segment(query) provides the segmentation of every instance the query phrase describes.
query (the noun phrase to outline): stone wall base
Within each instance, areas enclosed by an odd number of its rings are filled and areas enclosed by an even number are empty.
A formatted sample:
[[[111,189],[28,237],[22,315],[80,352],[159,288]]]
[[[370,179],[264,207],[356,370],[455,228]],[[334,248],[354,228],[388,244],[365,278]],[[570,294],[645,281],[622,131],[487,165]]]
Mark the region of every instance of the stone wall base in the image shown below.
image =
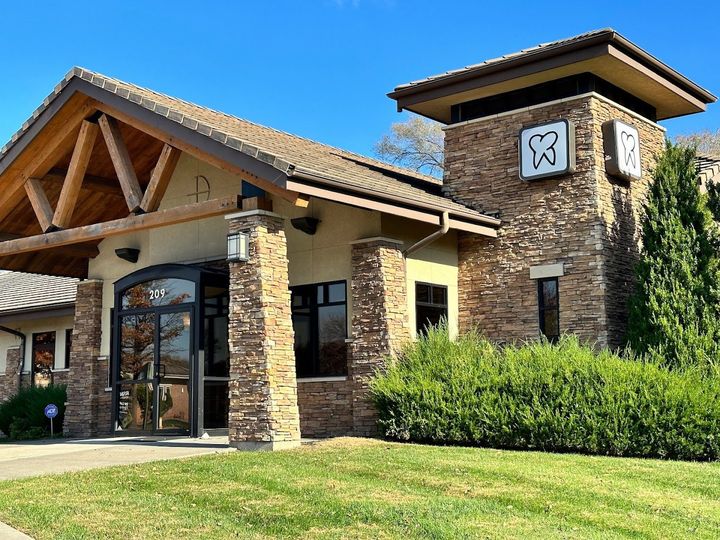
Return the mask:
[[[287,450],[299,447],[301,443],[300,440],[289,440],[285,441],[270,441],[266,442],[248,441],[231,441],[230,446],[242,451],[272,451]]]
[[[353,431],[353,411],[352,407],[353,393],[352,383],[348,380],[330,381],[308,381],[298,380],[298,402],[300,417],[300,431],[302,437],[321,438],[351,435]]]

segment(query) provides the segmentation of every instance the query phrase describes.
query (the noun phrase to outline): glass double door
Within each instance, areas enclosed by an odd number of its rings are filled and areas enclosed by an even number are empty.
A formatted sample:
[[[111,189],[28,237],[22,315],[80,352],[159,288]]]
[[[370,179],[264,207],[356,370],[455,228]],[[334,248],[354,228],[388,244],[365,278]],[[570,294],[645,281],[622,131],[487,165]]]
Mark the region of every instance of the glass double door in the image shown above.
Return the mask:
[[[170,305],[161,308],[138,310],[119,316],[117,332],[119,360],[116,396],[117,404],[116,431],[125,431],[155,433],[189,433],[191,429],[192,392],[191,377],[194,358],[193,335],[193,306],[178,307]]]

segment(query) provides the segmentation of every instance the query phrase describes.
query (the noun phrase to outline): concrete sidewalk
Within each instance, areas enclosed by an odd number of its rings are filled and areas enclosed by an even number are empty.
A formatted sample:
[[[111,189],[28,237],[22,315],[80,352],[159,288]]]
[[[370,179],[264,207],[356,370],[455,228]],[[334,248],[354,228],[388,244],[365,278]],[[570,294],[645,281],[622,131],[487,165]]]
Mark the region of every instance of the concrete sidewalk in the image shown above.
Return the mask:
[[[11,443],[0,443],[0,480],[10,480],[27,477],[154,461],[158,460],[173,459],[234,451],[228,444],[227,437],[212,437],[207,439],[175,438],[128,438],[34,441]]]
[[[17,530],[2,522],[0,522],[0,538],[4,540],[33,540],[31,537]]]

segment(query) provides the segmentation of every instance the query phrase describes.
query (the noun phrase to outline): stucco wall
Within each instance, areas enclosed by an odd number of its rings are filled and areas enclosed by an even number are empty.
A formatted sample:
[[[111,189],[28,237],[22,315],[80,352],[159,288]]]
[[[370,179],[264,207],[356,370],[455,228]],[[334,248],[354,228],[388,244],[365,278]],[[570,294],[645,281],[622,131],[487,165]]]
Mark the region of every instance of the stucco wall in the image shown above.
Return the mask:
[[[407,302],[411,335],[414,337],[416,332],[415,295],[415,286],[416,282],[430,283],[436,285],[446,286],[448,291],[448,325],[451,335],[456,335],[458,331],[458,272],[457,233],[450,230],[448,234],[429,245],[411,254],[406,259]],[[382,235],[404,241],[404,249],[436,231],[438,227],[420,223],[415,223],[396,216],[384,215],[382,222]]]
[[[208,261],[224,258],[226,254],[227,224],[222,216],[108,238],[99,244],[100,254],[89,262],[89,279],[103,279],[103,332],[101,346],[101,355],[109,355],[110,341],[110,310],[113,305],[113,285],[115,281],[139,269],[159,264],[175,262],[184,263]],[[162,209],[193,203],[198,196],[201,201],[240,193],[242,179],[183,154],[178,164],[161,204]],[[137,263],[129,263],[118,258],[115,254],[115,249],[123,247],[137,248],[141,251]],[[198,191],[196,183],[196,176],[204,176],[210,184],[210,194],[193,195]],[[201,182],[200,190],[206,189]]]
[[[65,357],[65,331],[73,327],[73,316],[64,316],[62,317],[56,317],[36,319],[22,321],[15,323],[7,323],[6,326],[24,333],[27,337],[26,347],[23,366],[23,371],[30,372],[32,349],[32,334],[52,331],[56,332],[55,363],[56,370],[60,370],[64,369]],[[4,373],[6,365],[7,348],[17,348],[20,344],[20,339],[10,335],[4,332],[0,332],[0,374]]]

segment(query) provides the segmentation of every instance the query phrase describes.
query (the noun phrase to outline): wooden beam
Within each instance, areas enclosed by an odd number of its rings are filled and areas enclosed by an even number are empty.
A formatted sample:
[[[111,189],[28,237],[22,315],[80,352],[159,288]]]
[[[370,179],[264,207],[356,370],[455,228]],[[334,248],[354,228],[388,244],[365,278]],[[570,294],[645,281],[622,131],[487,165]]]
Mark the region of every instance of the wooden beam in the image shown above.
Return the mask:
[[[123,192],[130,212],[137,212],[140,208],[143,195],[131,160],[116,120],[104,114],[99,117],[99,124]]]
[[[44,189],[40,180],[36,178],[29,178],[25,184],[25,190],[30,201],[41,228],[45,233],[53,227],[53,211]]]
[[[180,138],[170,135],[158,127],[139,121],[133,116],[125,113],[116,108],[94,99],[93,103],[98,110],[107,114],[153,137],[221,170],[234,174],[264,190],[295,204],[300,195],[297,193],[279,186],[268,179],[262,178],[223,160],[197,147],[187,143]],[[285,176],[282,172],[278,170],[278,176]],[[302,206],[302,200],[299,205]]]
[[[124,198],[123,193],[117,179],[111,178],[106,178],[98,176],[86,174],[81,187],[84,190],[93,191]],[[60,168],[52,168],[43,178],[44,180],[63,183],[67,175],[67,170]]]
[[[140,207],[144,212],[153,212],[158,209],[174,171],[181,154],[179,150],[167,144],[165,144],[154,169],[151,178],[141,202]]]
[[[22,200],[25,196],[24,184],[28,178],[42,178],[60,158],[72,149],[75,142],[75,133],[80,122],[96,110],[94,104],[88,103],[88,99],[82,95],[65,105],[66,109],[62,109],[52,121],[52,125],[47,126],[21,155],[0,177],[2,188],[0,192],[0,220],[4,219]]]
[[[307,208],[309,205],[309,201],[310,203],[311,196],[303,193],[299,193],[294,203],[294,205],[302,208]]]
[[[52,225],[57,228],[65,228],[69,227],[78,198],[83,179],[87,170],[99,127],[91,122],[83,120],[71,159],[67,173],[53,218]]]
[[[60,254],[71,257],[82,258],[93,258],[99,255],[99,249],[96,243],[82,243],[80,244],[69,245],[54,249],[49,249],[45,251],[45,253],[52,254]],[[0,242],[15,240],[23,238],[21,235],[10,233],[0,233]]]
[[[209,200],[208,201],[180,206],[145,214],[137,215],[102,223],[83,226],[72,229],[58,231],[22,238],[0,242],[0,256],[12,255],[50,249],[92,241],[101,240],[105,238],[153,228],[162,227],[225,214],[235,211],[240,207],[240,198],[235,196]]]

